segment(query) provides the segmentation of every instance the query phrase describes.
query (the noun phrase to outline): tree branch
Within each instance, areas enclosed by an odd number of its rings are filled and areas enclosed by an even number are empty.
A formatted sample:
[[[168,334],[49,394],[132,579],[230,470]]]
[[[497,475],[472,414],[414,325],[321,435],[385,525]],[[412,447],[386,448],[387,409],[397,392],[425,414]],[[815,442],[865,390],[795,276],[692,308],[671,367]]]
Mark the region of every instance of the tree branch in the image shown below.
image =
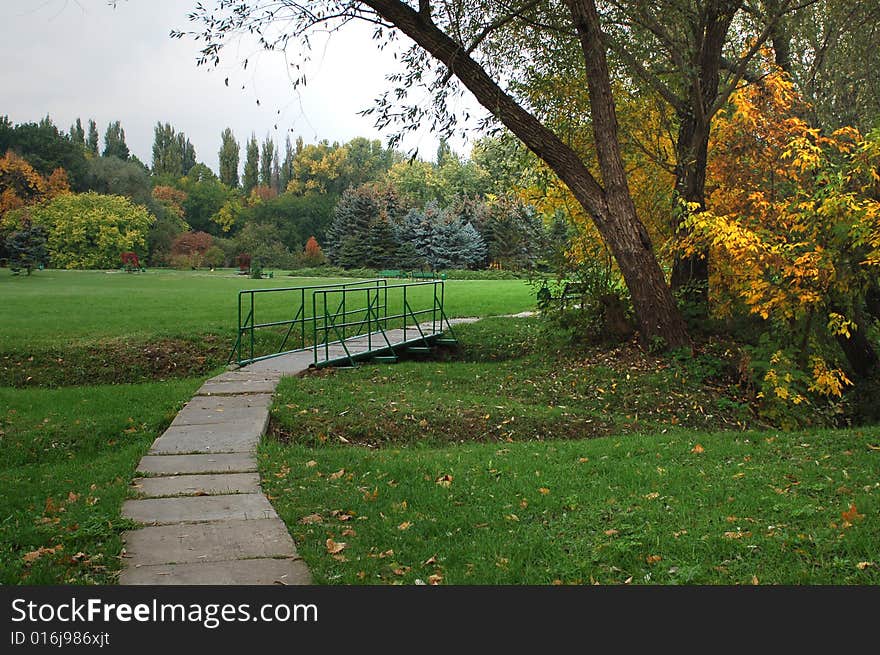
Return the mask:
[[[607,210],[604,190],[575,152],[502,89],[475,60],[470,57],[451,37],[406,4],[398,0],[362,0],[363,4],[368,6],[395,26],[436,59],[445,64],[474,96],[480,104],[488,110],[532,151],[547,163],[572,190],[577,195],[584,198],[595,221],[600,225],[606,220]]]

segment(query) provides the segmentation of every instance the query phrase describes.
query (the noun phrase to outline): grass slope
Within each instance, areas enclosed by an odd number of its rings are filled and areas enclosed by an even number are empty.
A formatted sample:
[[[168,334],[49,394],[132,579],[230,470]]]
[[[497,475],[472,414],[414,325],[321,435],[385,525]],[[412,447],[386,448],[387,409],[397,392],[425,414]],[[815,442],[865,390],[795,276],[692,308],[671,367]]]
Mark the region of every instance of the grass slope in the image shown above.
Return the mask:
[[[273,410],[273,438],[264,440],[259,453],[264,486],[319,582],[350,584],[437,582],[460,584],[641,583],[691,583],[878,584],[880,573],[880,428],[791,434],[753,431],[757,425],[716,360],[708,355],[684,364],[644,355],[634,348],[569,350],[561,347],[533,320],[490,319],[456,329],[464,346],[443,362],[413,362],[318,374],[282,381]]]
[[[119,516],[122,502],[129,494],[129,481],[141,456],[201,382],[197,380],[182,380],[151,384],[80,387],[54,390],[0,388],[0,571],[0,584],[112,584],[120,567],[121,532],[130,525]]]
[[[236,333],[238,290],[338,283],[338,279],[278,277],[255,281],[228,271],[206,272],[151,271],[132,275],[115,271],[39,271],[30,277],[0,275],[0,294],[4,301],[4,311],[0,316],[0,386],[59,386],[121,382],[138,382],[203,375],[226,363]],[[483,315],[528,309],[533,303],[533,293],[522,280],[449,281],[446,286],[446,309],[450,316]],[[257,306],[257,322],[293,319],[292,294],[259,294]],[[283,337],[284,327],[272,332],[258,331],[258,354],[275,351]],[[415,308],[430,306],[431,287],[409,289],[409,300]],[[389,292],[389,313],[400,312],[401,292]],[[359,299],[348,298],[349,308]]]
[[[0,319],[0,352],[18,352],[72,343],[91,343],[97,340],[123,336],[127,338],[184,337],[207,334],[221,334],[233,339],[237,318],[237,292],[244,289],[303,286],[313,284],[330,284],[341,281],[327,278],[298,278],[276,275],[273,279],[255,280],[235,275],[231,270],[212,272],[151,271],[135,274],[118,272],[45,270],[30,276],[0,275],[0,294],[4,299],[4,311]],[[488,315],[526,310],[534,306],[534,294],[526,283],[520,280],[463,280],[446,282],[447,313],[451,316]],[[269,318],[275,318],[274,310],[282,310],[268,303]]]

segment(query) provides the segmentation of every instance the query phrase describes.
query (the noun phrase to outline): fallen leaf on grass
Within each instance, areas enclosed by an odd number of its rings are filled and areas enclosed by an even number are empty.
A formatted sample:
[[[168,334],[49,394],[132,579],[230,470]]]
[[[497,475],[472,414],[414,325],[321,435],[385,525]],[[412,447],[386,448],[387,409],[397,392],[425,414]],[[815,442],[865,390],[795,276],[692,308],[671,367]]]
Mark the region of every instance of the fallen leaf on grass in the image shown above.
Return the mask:
[[[646,557],[646,563],[650,565],[652,565],[662,560],[662,556],[656,555],[650,555]]]
[[[428,577],[427,581],[429,585],[437,585],[441,584],[443,580],[443,576],[439,573],[435,573]]]
[[[549,489],[545,487],[542,487],[537,490],[543,495],[547,495],[550,494],[550,489]]]
[[[657,492],[652,492],[647,494],[643,497],[646,499],[651,500],[659,498],[660,494]]]
[[[393,569],[392,571],[395,575],[402,576],[409,572],[412,568],[408,566],[400,566],[398,567]]]
[[[397,526],[397,529],[402,531],[405,530],[409,529],[412,525],[413,524],[409,521],[405,521],[403,522]]]
[[[356,536],[356,531],[350,528],[346,528],[341,534],[341,536],[345,537],[352,536]]]
[[[311,524],[322,523],[323,519],[321,515],[317,514],[311,514],[301,518],[298,523],[305,524]]]
[[[867,568],[876,565],[872,562],[865,561],[861,562],[860,562],[856,565],[859,570],[864,570]]]
[[[579,463],[584,463],[589,462],[589,458],[587,457],[580,457],[578,460]]]
[[[701,444],[697,443],[691,451],[691,453],[698,454],[702,454],[705,450],[703,446]]]
[[[445,474],[437,478],[436,483],[440,486],[445,488],[449,488],[453,480],[453,475]]]
[[[618,534],[618,530],[614,529],[609,529],[604,531],[605,536],[613,536]]]
[[[759,585],[759,580],[756,575],[753,575],[751,582],[752,585]]]
[[[310,460],[305,463],[305,467],[307,468],[311,468],[312,467],[317,466],[317,461],[313,460]]]
[[[723,536],[730,539],[739,539],[751,536],[752,533],[749,531],[744,532],[736,531],[726,531]]]
[[[851,523],[864,517],[864,515],[859,513],[858,512],[855,504],[851,504],[849,509],[841,512],[841,518],[847,523]]]
[[[335,542],[332,538],[328,538],[325,543],[327,552],[332,555],[340,553],[342,551],[347,547],[347,543],[343,542]]]
[[[345,475],[345,469],[343,468],[336,472],[331,474],[328,476],[330,480],[335,480],[340,478]]]
[[[24,563],[32,563],[44,555],[53,554],[64,549],[62,544],[59,544],[53,547],[40,547],[33,551],[26,553],[23,557]]]
[[[423,562],[422,565],[427,566],[431,565],[436,564],[437,560],[436,561],[436,556],[432,556]]]

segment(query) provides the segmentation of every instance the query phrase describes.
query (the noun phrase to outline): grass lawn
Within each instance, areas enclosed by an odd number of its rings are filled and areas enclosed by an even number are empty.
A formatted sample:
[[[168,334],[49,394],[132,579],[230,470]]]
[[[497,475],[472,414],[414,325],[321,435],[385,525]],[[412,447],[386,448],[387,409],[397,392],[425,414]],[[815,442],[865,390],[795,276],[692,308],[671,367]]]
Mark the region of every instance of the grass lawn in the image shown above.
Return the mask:
[[[407,363],[312,375],[282,382],[273,411],[273,438],[265,439],[259,452],[264,488],[287,525],[318,582],[346,584],[437,582],[456,584],[645,583],[879,584],[880,572],[880,427],[792,434],[753,430],[757,425],[708,357],[682,366],[626,349],[558,351],[535,321],[495,319],[457,328],[464,348],[444,362]]]
[[[234,341],[237,322],[237,291],[247,289],[331,284],[340,280],[321,278],[294,278],[277,274],[273,279],[255,280],[236,275],[233,270],[188,272],[156,270],[135,274],[118,272],[46,270],[28,277],[0,274],[0,292],[5,310],[0,315],[0,386],[55,386],[120,382],[138,382],[203,375],[225,363]],[[523,280],[447,281],[446,286],[446,309],[449,316],[479,316],[522,311],[534,306],[534,293]],[[289,297],[261,295],[257,321],[293,319]],[[427,300],[428,287],[411,294],[416,303]]]
[[[120,569],[121,531],[131,526],[120,517],[121,502],[129,495],[129,482],[141,457],[199,385],[201,380],[176,380],[150,384],[78,387],[58,389],[0,389],[0,584],[113,584],[116,573]]]
[[[3,298],[4,310],[0,319],[0,352],[18,352],[67,344],[92,343],[100,339],[120,337],[143,340],[156,337],[189,337],[207,334],[226,335],[231,348],[237,323],[237,291],[245,289],[331,284],[342,281],[328,278],[296,278],[278,274],[273,279],[253,280],[228,270],[185,272],[151,269],[147,273],[129,274],[116,271],[73,271],[53,270],[39,271],[28,277],[0,274],[0,294]],[[534,294],[526,282],[519,280],[446,281],[447,315],[452,316],[482,316],[527,310],[534,307]]]

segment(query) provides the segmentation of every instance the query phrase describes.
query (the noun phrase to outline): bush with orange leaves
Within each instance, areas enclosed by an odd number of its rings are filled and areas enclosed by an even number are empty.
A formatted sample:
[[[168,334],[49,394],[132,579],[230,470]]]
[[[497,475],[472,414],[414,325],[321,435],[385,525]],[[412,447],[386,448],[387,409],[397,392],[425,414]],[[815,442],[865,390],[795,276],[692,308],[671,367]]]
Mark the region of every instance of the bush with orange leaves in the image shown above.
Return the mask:
[[[856,375],[866,377],[877,373],[877,315],[872,313],[871,297],[879,292],[880,256],[880,131],[864,136],[852,127],[826,134],[804,121],[805,107],[787,76],[778,70],[733,95],[730,111],[716,119],[707,178],[707,212],[694,207],[686,222],[688,237],[679,244],[685,254],[709,251],[712,311],[721,316],[749,315],[760,320],[763,348],[755,352],[764,414],[778,424],[808,413],[792,411],[796,406],[817,408],[820,399],[839,399]]]

